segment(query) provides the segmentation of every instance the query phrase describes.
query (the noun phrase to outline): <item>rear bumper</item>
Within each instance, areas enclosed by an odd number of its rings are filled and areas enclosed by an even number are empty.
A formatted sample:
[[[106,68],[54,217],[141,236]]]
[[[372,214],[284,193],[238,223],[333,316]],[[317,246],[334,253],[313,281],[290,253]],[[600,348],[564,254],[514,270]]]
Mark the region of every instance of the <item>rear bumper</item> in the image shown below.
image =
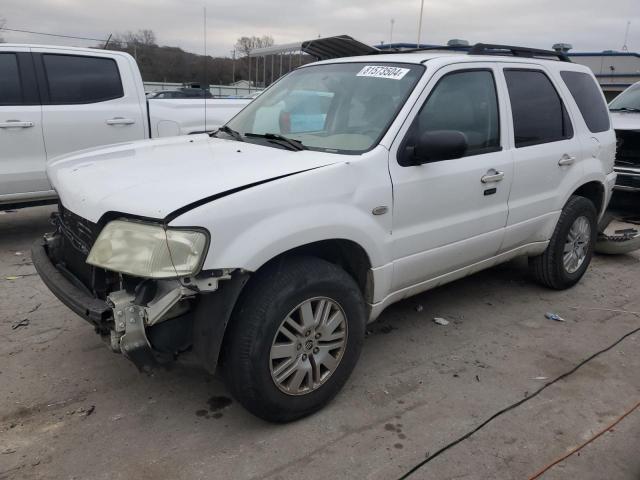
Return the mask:
[[[31,251],[32,260],[37,272],[45,284],[57,298],[69,308],[81,317],[93,325],[101,330],[105,328],[105,323],[112,319],[112,311],[104,300],[94,298],[77,286],[58,270],[50,258],[47,251],[47,243],[45,239],[40,239],[33,244]]]

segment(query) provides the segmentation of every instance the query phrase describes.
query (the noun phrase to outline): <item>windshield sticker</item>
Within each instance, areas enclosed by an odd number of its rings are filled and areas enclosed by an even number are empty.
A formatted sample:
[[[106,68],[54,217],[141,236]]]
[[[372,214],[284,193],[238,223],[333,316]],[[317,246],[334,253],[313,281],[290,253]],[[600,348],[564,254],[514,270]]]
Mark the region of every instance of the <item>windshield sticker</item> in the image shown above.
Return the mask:
[[[372,66],[368,65],[363,68],[356,76],[363,77],[386,78],[390,79],[399,80],[403,78],[411,69],[405,68],[394,67],[388,66]]]

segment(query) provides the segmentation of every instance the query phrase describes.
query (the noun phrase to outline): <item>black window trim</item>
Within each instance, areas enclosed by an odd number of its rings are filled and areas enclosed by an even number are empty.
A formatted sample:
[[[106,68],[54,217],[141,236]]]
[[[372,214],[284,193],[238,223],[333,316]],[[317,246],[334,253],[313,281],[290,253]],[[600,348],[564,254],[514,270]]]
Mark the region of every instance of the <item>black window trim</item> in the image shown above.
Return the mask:
[[[545,144],[569,140],[573,139],[575,135],[575,129],[573,124],[573,120],[569,111],[566,107],[565,101],[553,79],[543,70],[539,68],[515,67],[507,67],[502,69],[504,80],[509,102],[509,106],[511,111],[511,117],[513,137],[513,144],[516,149]],[[513,119],[513,111],[510,92],[509,91],[505,72],[509,71],[518,71],[535,72],[542,73],[547,78],[560,101],[563,111],[569,121],[570,135],[549,141],[536,141],[524,142],[519,145],[516,145],[515,132],[515,123]]]
[[[126,96],[118,63],[114,58],[109,57],[86,55],[79,55],[67,53],[61,53],[37,52],[33,54],[36,56],[35,63],[39,81],[41,98],[42,97],[42,105],[87,105],[101,103],[125,97]],[[101,59],[108,60],[114,63],[120,84],[121,90],[121,94],[116,96],[105,98],[99,100],[93,101],[59,102],[52,102],[49,87],[49,80],[44,60],[44,55],[51,56],[55,56],[76,57],[92,59]]]
[[[417,165],[407,162],[405,158],[407,144],[410,139],[412,129],[420,114],[443,79],[452,74],[485,71],[491,74],[493,81],[497,105],[499,145],[495,147],[486,147],[480,150],[477,150],[470,154],[466,154],[458,159],[448,160],[439,160],[433,163],[444,161],[454,161],[483,154],[499,152],[503,150],[502,125],[502,119],[500,109],[500,98],[494,68],[490,67],[471,67],[452,70],[445,73],[438,79],[436,83],[430,90],[428,95],[411,121],[408,129],[403,138],[397,151],[396,158],[398,164],[403,167],[412,167]]]

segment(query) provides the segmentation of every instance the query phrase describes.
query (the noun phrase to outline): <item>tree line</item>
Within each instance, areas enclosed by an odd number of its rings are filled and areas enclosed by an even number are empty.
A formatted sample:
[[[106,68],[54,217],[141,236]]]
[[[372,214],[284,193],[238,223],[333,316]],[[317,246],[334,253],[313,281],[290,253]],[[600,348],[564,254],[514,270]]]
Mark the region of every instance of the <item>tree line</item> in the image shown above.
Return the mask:
[[[201,55],[187,52],[178,47],[159,46],[155,34],[152,30],[143,29],[136,32],[128,32],[113,36],[106,45],[97,45],[96,47],[127,52],[136,58],[144,81],[192,83],[225,85],[242,80],[251,80],[255,86],[266,86],[279,77],[280,71],[280,62],[270,57],[257,59],[249,55],[256,49],[275,45],[273,38],[266,35],[262,36],[240,37],[235,44],[235,58],[231,56],[218,57]],[[293,66],[311,62],[312,58],[307,55],[297,56]],[[284,62],[283,74],[288,70],[288,63]]]
[[[130,31],[110,36],[106,43],[94,45],[93,47],[126,52],[132,55],[136,60],[140,69],[143,81],[150,82],[214,84],[225,85],[242,80],[248,80],[258,87],[267,86],[280,75],[299,65],[311,62],[313,58],[307,55],[296,55],[291,59],[284,57],[282,63],[279,57],[273,56],[256,58],[250,56],[256,49],[273,46],[275,40],[270,36],[244,36],[237,39],[232,56],[206,56],[185,51],[178,47],[159,45],[154,30],[142,29],[135,32]],[[6,24],[5,18],[0,15],[0,42],[4,41],[1,30]]]

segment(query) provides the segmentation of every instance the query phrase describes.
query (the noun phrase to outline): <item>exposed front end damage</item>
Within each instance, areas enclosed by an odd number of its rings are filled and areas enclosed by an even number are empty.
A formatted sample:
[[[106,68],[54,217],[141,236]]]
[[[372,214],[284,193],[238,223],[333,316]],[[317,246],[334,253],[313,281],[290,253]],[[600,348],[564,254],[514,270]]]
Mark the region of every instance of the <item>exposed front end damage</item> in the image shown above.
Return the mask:
[[[185,352],[194,352],[198,364],[211,372],[215,369],[224,331],[239,292],[249,275],[239,270],[219,270],[203,272],[191,277],[160,279],[141,278],[109,271],[86,263],[87,256],[100,231],[100,226],[87,221],[66,210],[61,205],[60,211],[51,217],[57,230],[34,243],[32,250],[34,264],[43,281],[62,302],[92,325],[97,333],[107,342],[112,351],[123,354],[140,369],[144,370],[175,360]],[[213,301],[220,313],[212,316],[209,307]],[[207,315],[200,311],[207,305]]]

